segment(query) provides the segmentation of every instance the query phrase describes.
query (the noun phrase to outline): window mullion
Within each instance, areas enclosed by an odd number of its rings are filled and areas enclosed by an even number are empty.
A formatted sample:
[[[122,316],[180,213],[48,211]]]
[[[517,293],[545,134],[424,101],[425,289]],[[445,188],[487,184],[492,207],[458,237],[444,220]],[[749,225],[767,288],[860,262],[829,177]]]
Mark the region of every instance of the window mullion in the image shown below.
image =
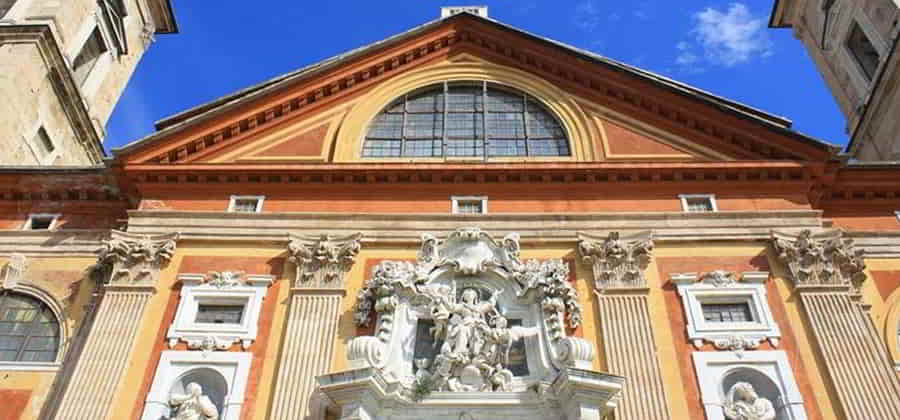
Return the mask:
[[[401,127],[401,139],[400,157],[406,156],[406,130],[408,110],[408,95],[404,95],[403,109]]]
[[[525,138],[524,142],[525,148],[525,157],[530,156],[529,146],[530,134],[529,136],[528,115],[528,104],[527,97],[524,93],[522,96],[523,104],[523,119]]]
[[[485,80],[482,84],[482,111],[481,109],[482,117],[482,148],[483,160],[487,162],[488,156],[488,149],[489,145],[488,132],[487,127],[486,118],[488,111],[487,86],[487,83]]]
[[[441,150],[442,156],[446,161],[447,155],[448,142],[447,137],[447,130],[448,102],[448,97],[449,93],[448,86],[447,82],[443,82],[443,108],[442,112],[443,116],[442,131],[442,145]]]

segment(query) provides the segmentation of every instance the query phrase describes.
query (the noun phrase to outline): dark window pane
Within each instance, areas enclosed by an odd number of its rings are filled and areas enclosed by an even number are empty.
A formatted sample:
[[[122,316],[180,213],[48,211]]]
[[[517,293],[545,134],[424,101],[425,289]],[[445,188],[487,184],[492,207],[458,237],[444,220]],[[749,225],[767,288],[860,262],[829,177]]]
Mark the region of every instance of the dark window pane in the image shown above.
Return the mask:
[[[407,138],[441,138],[443,134],[443,114],[408,114],[407,118],[405,136]]]
[[[447,156],[481,156],[483,153],[483,140],[447,140]]]
[[[498,90],[493,90],[489,88],[488,91],[488,105],[487,110],[490,112],[516,112],[521,113],[524,109],[524,96],[521,94],[516,94]]]
[[[379,114],[372,123],[372,127],[368,135],[369,138],[394,139],[400,139],[402,135],[403,118],[403,114]]]
[[[198,308],[195,322],[200,323],[225,324],[240,324],[244,309],[244,305],[210,305],[200,304]]]
[[[48,307],[39,300],[29,296],[10,292],[3,292],[0,296],[0,361],[51,361],[55,360],[59,343],[59,327],[58,322]]]
[[[367,140],[364,147],[363,156],[368,157],[396,157],[400,156],[401,150],[401,140]]]
[[[446,134],[448,138],[483,138],[483,133],[482,114],[476,113],[451,113],[447,115],[447,127]]]
[[[731,322],[754,322],[749,303],[745,302],[740,303],[709,303],[701,305],[705,320],[708,322],[724,323]]]
[[[489,142],[489,156],[526,156],[526,140],[491,139]]]
[[[568,141],[564,139],[548,139],[546,140],[528,140],[528,146],[529,154],[533,156],[569,156]]]
[[[867,79],[871,80],[874,76],[880,61],[879,53],[870,40],[857,23],[854,23],[849,35],[846,43],[847,47],[859,65]]]
[[[487,128],[490,138],[507,138],[511,139],[516,138],[525,138],[525,133],[524,116],[520,113],[492,113],[487,113]]]
[[[430,157],[442,155],[442,144],[441,140],[406,140],[405,145],[404,156]]]
[[[448,91],[447,104],[449,112],[482,111],[483,109],[482,103],[483,97],[483,92],[481,86],[451,86]]]
[[[443,95],[441,90],[432,90],[431,91],[410,95],[407,101],[407,111],[411,113],[433,113],[441,111],[443,108]]]

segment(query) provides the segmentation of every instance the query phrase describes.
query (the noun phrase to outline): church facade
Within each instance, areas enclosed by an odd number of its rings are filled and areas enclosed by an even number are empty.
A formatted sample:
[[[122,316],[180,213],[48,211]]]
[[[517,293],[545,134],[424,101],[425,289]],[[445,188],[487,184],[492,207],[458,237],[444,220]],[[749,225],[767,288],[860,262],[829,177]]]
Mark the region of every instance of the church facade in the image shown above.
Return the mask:
[[[154,134],[114,150],[103,167],[0,168],[0,261],[3,265],[0,299],[0,399],[9,418],[34,419],[587,419],[711,420],[900,419],[900,167],[891,163],[850,163],[834,146],[794,132],[789,121],[648,72],[531,34],[488,18],[484,8],[445,8],[441,19],[161,120]]]

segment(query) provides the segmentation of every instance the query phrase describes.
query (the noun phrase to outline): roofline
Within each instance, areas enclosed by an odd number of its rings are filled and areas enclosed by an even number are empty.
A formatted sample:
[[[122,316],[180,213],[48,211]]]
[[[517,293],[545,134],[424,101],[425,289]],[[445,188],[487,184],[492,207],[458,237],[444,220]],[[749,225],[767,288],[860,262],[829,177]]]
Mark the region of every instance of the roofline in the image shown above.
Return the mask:
[[[281,75],[215,100],[194,107],[158,121],[155,125],[159,131],[110,151],[117,155],[142,146],[148,142],[187,127],[201,119],[221,114],[228,111],[237,104],[261,97],[269,92],[282,86],[320,73],[357,56],[413,36],[434,26],[453,19],[469,18],[480,19],[507,30],[535,40],[553,45],[577,56],[622,72],[630,73],[655,83],[678,94],[703,100],[716,105],[722,110],[746,119],[762,123],[782,133],[827,150],[835,155],[841,148],[832,144],[794,131],[790,128],[792,124],[790,120],[711,93],[654,73],[625,64],[564,43],[536,35],[504,23],[467,12],[462,12],[451,16],[430,21],[404,32],[374,43],[340,54],[291,72]]]

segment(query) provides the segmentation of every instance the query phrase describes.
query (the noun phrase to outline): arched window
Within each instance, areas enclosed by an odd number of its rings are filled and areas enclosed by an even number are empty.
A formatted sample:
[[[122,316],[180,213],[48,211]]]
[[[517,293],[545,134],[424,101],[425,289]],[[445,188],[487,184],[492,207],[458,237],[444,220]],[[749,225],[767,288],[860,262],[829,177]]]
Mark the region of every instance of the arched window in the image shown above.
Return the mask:
[[[50,308],[38,299],[25,294],[8,291],[2,291],[0,295],[0,361],[47,362],[56,361],[59,344],[60,330],[58,320]]]
[[[487,82],[445,82],[406,94],[391,103],[375,117],[368,130],[363,147],[363,157],[449,157],[520,156],[570,156],[570,150],[567,136],[556,118],[536,99],[525,93]]]

